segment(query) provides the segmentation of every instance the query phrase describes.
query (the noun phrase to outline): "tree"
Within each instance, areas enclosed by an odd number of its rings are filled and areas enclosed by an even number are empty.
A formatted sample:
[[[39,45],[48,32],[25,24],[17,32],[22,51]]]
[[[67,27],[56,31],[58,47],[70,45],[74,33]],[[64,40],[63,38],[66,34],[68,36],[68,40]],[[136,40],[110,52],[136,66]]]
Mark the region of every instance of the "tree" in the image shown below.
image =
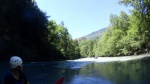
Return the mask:
[[[0,3],[0,12],[1,10],[0,17],[0,54],[1,58],[6,59],[7,59],[12,55],[18,55],[22,57],[26,60],[50,60],[56,57],[57,56],[61,58],[59,59],[63,58],[63,56],[59,51],[58,53],[57,49],[48,42],[48,36],[49,32],[47,28],[48,19],[47,18],[46,14],[39,9],[35,1],[31,0],[1,0]]]

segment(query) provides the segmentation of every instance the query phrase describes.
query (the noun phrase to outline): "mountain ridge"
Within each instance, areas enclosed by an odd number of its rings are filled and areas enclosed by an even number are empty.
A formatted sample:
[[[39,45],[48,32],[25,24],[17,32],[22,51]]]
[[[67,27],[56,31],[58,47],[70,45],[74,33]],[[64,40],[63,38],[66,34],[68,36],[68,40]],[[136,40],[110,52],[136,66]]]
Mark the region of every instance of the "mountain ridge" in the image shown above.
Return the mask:
[[[82,40],[87,39],[94,40],[100,37],[101,35],[102,37],[102,34],[106,31],[107,27],[103,28],[102,28],[87,35],[77,38],[76,40]]]

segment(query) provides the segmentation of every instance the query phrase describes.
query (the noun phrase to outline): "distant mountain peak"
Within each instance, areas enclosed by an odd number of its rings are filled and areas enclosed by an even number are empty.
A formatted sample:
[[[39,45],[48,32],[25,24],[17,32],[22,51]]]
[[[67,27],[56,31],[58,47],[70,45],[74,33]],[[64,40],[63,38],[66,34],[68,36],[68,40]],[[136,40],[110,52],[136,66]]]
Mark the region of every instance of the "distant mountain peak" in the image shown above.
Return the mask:
[[[89,34],[82,37],[75,39],[78,40],[89,39],[94,40],[101,36],[102,36],[102,35],[106,30],[108,28],[103,28],[97,31],[95,31]]]

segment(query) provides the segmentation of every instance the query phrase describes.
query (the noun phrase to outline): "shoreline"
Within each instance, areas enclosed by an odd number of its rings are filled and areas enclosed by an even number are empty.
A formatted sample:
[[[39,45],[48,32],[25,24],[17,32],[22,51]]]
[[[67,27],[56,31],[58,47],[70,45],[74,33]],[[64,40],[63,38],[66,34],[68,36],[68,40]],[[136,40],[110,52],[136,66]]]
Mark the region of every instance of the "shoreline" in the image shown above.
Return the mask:
[[[119,61],[120,62],[134,60],[141,59],[146,57],[150,57],[150,54],[143,54],[139,55],[127,56],[113,57],[101,57],[93,58],[95,57],[84,58],[73,60],[67,60],[70,61],[85,61],[98,62],[118,62]]]

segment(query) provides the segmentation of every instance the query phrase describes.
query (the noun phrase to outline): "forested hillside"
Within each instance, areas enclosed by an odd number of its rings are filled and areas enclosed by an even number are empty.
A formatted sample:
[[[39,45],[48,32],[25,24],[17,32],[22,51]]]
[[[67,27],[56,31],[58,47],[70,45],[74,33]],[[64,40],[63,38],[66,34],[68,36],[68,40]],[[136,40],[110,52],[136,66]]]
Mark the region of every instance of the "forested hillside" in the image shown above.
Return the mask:
[[[10,59],[8,58],[13,55],[17,55],[21,56],[24,60],[31,61],[38,61],[53,60],[57,60],[70,59],[79,58],[80,56],[78,45],[78,41],[73,41],[71,36],[68,31],[63,22],[60,24],[58,24],[54,21],[48,21],[46,13],[42,12],[38,7],[35,1],[33,0],[0,0],[0,12],[1,10],[0,17],[0,60]]]
[[[130,6],[133,7],[133,10],[131,10],[131,14],[129,15],[127,14],[123,11],[121,11],[119,16],[112,14],[110,16],[110,24],[107,29],[103,36],[95,40],[87,39],[79,40],[79,44],[81,55],[82,57],[86,57],[103,56],[118,56],[131,55],[135,55],[145,53],[149,53],[150,49],[150,10],[150,1],[148,0],[120,0],[118,4],[122,4],[126,6]]]
[[[101,33],[93,34],[91,36],[84,37],[80,39],[73,40],[67,29],[63,21],[59,24],[54,21],[56,20],[48,20],[48,16],[38,8],[37,3],[33,0],[0,0],[0,12],[1,10],[0,17],[0,60],[8,60],[11,55],[17,55],[21,56],[24,60],[31,61],[38,61],[55,60],[74,59],[82,57],[108,56],[136,55],[137,54],[148,53],[150,48],[150,33],[149,35],[150,29],[150,0],[122,0],[118,3],[120,4],[133,7],[130,16],[123,11],[121,11],[119,16],[112,14],[110,16],[110,24],[105,31]],[[93,38],[96,36],[97,39]]]

